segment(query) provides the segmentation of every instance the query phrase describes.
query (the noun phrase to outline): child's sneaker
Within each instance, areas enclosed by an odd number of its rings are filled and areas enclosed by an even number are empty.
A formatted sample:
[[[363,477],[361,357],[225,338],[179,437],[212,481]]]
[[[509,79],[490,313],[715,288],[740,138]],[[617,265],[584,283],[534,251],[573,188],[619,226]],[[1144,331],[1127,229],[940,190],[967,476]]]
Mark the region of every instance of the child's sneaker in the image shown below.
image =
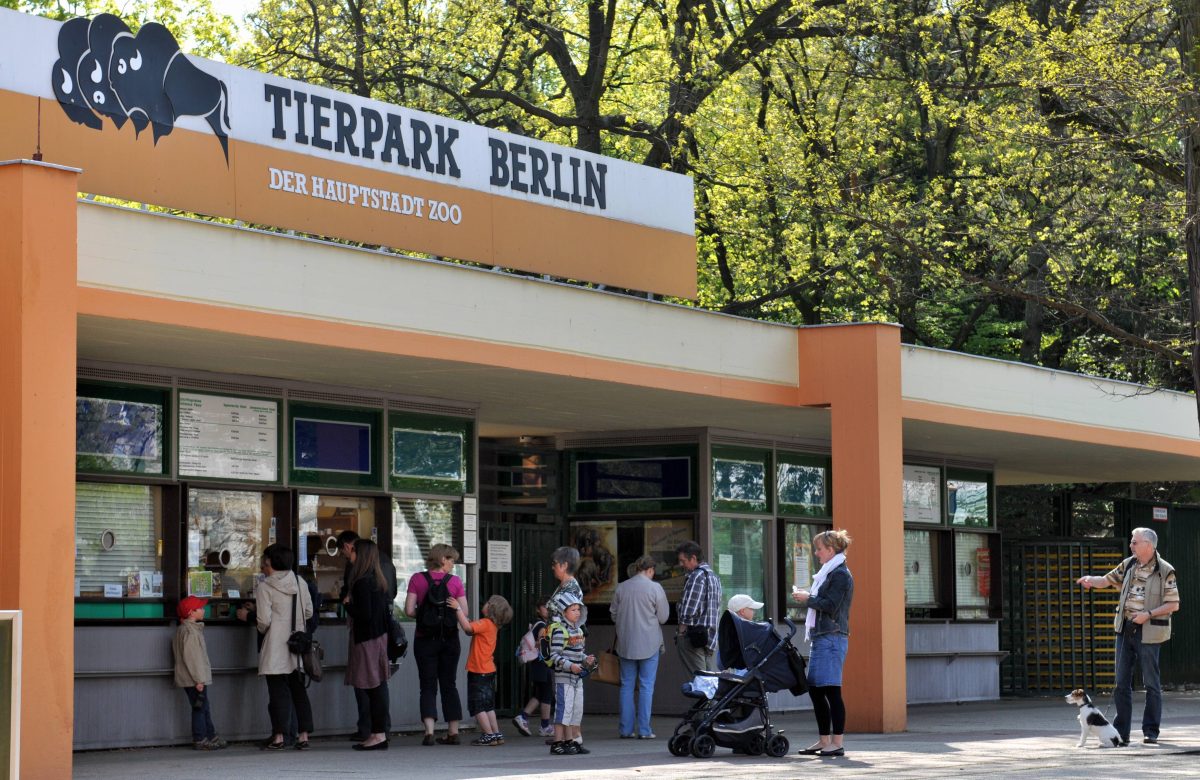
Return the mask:
[[[503,733],[498,732],[491,735],[492,739],[492,745],[495,746],[503,745],[505,741]]]
[[[571,740],[569,744],[573,747],[572,754],[580,755],[589,754],[592,752],[582,744]]]
[[[493,735],[489,734],[483,734],[470,742],[472,745],[481,746],[490,746],[493,742]]]
[[[569,741],[559,741],[553,743],[550,748],[550,753],[553,755],[573,755],[577,753],[573,748],[576,743]]]
[[[539,727],[538,736],[543,737],[548,737],[552,738],[554,735],[554,729],[552,725],[547,725],[549,726]]]
[[[523,736],[530,737],[532,734],[527,720],[523,713],[520,713],[512,719],[512,722],[515,727]]]

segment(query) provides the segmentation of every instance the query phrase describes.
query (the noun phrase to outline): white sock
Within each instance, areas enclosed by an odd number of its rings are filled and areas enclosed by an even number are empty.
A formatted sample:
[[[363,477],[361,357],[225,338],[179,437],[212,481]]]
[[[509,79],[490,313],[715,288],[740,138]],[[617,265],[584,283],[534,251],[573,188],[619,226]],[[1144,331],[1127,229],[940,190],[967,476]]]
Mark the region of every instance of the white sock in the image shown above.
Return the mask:
[[[580,736],[574,737],[572,740],[578,744],[582,744],[583,742],[583,738],[581,734]]]

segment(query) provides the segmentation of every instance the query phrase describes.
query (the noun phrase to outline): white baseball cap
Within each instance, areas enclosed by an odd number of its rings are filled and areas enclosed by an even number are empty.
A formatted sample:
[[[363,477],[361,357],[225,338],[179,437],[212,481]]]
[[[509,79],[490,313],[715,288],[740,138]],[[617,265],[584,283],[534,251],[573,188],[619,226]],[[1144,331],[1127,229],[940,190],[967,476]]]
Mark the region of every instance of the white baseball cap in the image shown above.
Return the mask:
[[[744,594],[738,594],[731,597],[728,603],[728,609],[732,612],[737,612],[747,607],[757,610],[764,606],[763,602],[756,601],[749,596]]]

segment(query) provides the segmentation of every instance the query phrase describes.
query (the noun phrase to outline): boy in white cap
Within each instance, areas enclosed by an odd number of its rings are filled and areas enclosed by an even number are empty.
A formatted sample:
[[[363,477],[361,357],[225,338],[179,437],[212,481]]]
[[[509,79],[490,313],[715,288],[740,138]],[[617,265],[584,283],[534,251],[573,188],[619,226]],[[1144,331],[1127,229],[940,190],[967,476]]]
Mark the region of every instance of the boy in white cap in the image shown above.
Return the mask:
[[[736,594],[729,599],[728,606],[728,610],[745,620],[752,621],[756,621],[755,611],[763,607],[765,603],[754,600],[751,596],[743,594]]]

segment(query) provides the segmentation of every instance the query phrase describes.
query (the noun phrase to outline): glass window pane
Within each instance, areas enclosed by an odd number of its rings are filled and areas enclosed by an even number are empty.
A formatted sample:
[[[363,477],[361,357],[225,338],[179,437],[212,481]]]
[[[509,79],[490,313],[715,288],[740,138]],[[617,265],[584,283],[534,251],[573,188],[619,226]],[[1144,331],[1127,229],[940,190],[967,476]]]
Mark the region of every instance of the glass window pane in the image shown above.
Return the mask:
[[[991,525],[990,516],[988,482],[955,479],[947,479],[947,507],[952,525],[987,527]]]
[[[905,464],[903,474],[903,503],[905,523],[933,523],[938,524],[942,523],[941,502],[941,472],[939,467],[919,466]]]
[[[326,613],[335,612],[339,600],[346,560],[341,554],[336,541],[337,535],[344,531],[353,531],[363,538],[372,539],[376,528],[373,499],[348,496],[327,496],[302,493],[298,498],[299,537],[301,541],[297,565],[308,568],[312,572],[322,597],[322,603],[327,606]]]
[[[765,532],[766,520],[742,518],[713,518],[713,541],[709,562],[721,580],[725,602],[735,594],[742,593],[767,604],[764,559],[766,545]]]
[[[402,498],[393,498],[392,509],[392,559],[396,568],[398,592],[396,601],[397,617],[403,617],[403,607],[410,578],[415,574],[426,569],[425,556],[434,544],[454,544],[454,536],[456,503],[450,501]],[[454,573],[465,581],[467,567],[461,564],[454,566]]]
[[[963,619],[988,618],[991,599],[991,554],[988,534],[957,533],[955,537],[955,580],[957,611],[957,617]]]
[[[785,455],[781,453],[777,469],[779,513],[827,516],[827,468],[818,465],[781,462]]]
[[[76,469],[82,471],[113,471],[152,474],[164,474],[163,457],[163,404],[148,403],[77,396]]]
[[[943,601],[937,591],[936,538],[931,531],[905,530],[905,607],[924,608],[934,608],[942,606]]]
[[[808,610],[791,600],[788,594],[795,588],[810,589],[813,578],[821,566],[812,553],[812,540],[815,535],[828,528],[827,526],[806,524],[792,522],[785,525],[783,550],[784,592],[787,616],[798,623],[805,619]]]
[[[254,589],[255,577],[260,573],[260,563],[272,516],[273,498],[270,493],[241,491],[190,489],[188,493],[187,546],[188,579],[184,591],[200,595],[206,592],[213,597],[249,599]]]
[[[681,593],[685,572],[679,568],[675,551],[678,544],[693,538],[693,522],[688,519],[657,519],[653,520],[616,520],[572,521],[569,528],[569,543],[580,551],[580,562],[576,575],[584,594],[585,603],[593,605],[610,604],[616,585],[634,574],[633,565],[642,554],[652,555],[656,559],[655,580],[662,584],[670,600],[675,602]],[[597,613],[590,613],[590,620],[597,618]]]
[[[76,504],[75,570],[81,597],[104,597],[106,585],[119,587],[122,597],[162,597],[160,542],[162,514],[161,489],[154,486],[88,483],[82,482],[76,484]]]
[[[392,428],[393,459],[391,476],[439,479],[461,481],[465,480],[464,434],[423,431],[399,428]]]
[[[718,501],[739,501],[749,503],[760,509],[766,509],[766,474],[765,465],[761,462],[718,458],[714,458],[712,471],[713,485],[713,500]]]

